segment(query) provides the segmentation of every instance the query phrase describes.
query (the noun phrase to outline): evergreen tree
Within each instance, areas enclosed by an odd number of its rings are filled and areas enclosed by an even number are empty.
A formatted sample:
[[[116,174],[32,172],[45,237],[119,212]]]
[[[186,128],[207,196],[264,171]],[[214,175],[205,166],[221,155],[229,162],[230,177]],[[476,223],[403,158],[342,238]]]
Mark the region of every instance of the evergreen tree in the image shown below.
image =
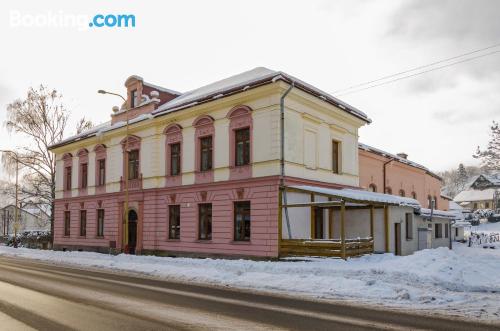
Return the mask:
[[[464,189],[469,177],[464,165],[461,163],[460,163],[458,168],[457,175],[457,185],[460,191]]]
[[[480,159],[483,165],[489,170],[500,170],[500,126],[498,122],[494,121],[490,128],[491,130],[491,138],[486,149],[482,151],[478,145],[477,150],[473,157]]]

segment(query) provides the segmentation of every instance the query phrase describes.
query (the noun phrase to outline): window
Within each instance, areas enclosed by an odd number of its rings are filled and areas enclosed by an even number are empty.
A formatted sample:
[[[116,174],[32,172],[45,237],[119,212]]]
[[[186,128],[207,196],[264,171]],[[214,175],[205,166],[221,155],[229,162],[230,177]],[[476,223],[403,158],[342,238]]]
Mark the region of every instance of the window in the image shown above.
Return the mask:
[[[169,208],[169,239],[180,239],[180,205],[170,205]]]
[[[234,202],[234,241],[249,241],[251,232],[250,217],[250,202]]]
[[[433,208],[433,204],[432,197],[430,195],[427,197],[428,203],[428,207],[429,209]]]
[[[65,211],[64,214],[64,236],[70,236],[70,211]]]
[[[445,231],[445,238],[448,238],[449,236],[449,228],[448,224],[446,224],[444,225]]]
[[[369,191],[372,192],[377,192],[377,190],[376,185],[372,184],[370,184],[369,187]]]
[[[435,224],[435,238],[442,238],[442,224]]]
[[[181,170],[181,147],[180,143],[176,143],[174,144],[170,144],[170,164],[171,168],[170,169],[170,175],[172,176],[176,176],[180,174]]]
[[[66,190],[71,190],[72,188],[72,167],[70,166],[65,168],[66,186]]]
[[[417,196],[416,192],[412,192],[411,195],[413,199],[417,199]]]
[[[248,165],[250,162],[250,131],[248,127],[243,129],[235,130],[235,165],[237,166]]]
[[[212,169],[212,136],[207,136],[209,137],[204,137],[200,139],[200,157],[201,155],[200,162],[200,171],[207,171]]]
[[[97,212],[97,237],[104,237],[104,217],[105,213],[104,209],[98,209]]]
[[[478,204],[476,203],[474,203],[473,208],[476,209],[478,208]]]
[[[82,165],[81,163],[81,177],[82,175],[81,182],[81,188],[87,188],[88,180],[88,167],[87,163],[83,163]]]
[[[199,207],[199,239],[202,240],[211,240],[212,238],[212,204],[200,204]]]
[[[401,189],[400,191],[399,189],[399,196],[401,197],[405,197],[405,191]]]
[[[489,209],[490,207],[489,206],[489,202],[485,202],[485,209]]]
[[[405,216],[405,221],[406,235],[406,239],[409,240],[413,239],[413,220],[412,213],[406,213]]]
[[[433,199],[434,203],[434,209],[438,209],[438,200],[436,196],[435,195]]]
[[[85,210],[81,210],[80,213],[80,236],[84,237],[85,235],[86,237],[86,212]]]
[[[387,194],[391,194],[392,196],[392,188],[388,187],[385,189],[385,193]]]
[[[455,237],[458,237],[459,235],[459,229],[457,228],[455,228]]]
[[[340,170],[340,142],[336,141],[332,141],[332,169],[333,173],[339,174]]]
[[[100,186],[105,185],[105,167],[106,161],[105,159],[102,159],[98,160],[98,185]]]
[[[136,101],[137,97],[137,90],[132,90],[130,93],[130,108],[134,108],[135,106]]]
[[[129,173],[128,174],[129,180],[139,179],[139,151],[137,150],[133,150],[129,152],[128,169]]]

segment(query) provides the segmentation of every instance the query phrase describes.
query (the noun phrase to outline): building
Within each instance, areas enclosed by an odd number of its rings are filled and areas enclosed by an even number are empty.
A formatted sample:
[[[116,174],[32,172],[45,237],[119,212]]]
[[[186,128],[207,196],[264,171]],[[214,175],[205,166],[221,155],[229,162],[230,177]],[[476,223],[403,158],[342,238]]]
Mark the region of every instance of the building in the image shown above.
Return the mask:
[[[50,231],[50,219],[47,213],[38,208],[18,208],[18,220],[17,233],[36,231]],[[15,205],[9,205],[0,209],[0,229],[2,236],[6,237],[15,233]]]
[[[413,234],[420,216],[420,204],[415,199],[359,190],[358,129],[371,121],[363,112],[308,84],[285,73],[264,68],[251,70],[185,93],[181,93],[146,82],[140,77],[132,76],[125,82],[127,101],[112,113],[110,121],[52,146],[57,161],[54,243],[55,249],[78,249],[148,254],[249,256],[268,258],[290,255],[317,254],[346,257],[381,250],[402,254],[411,253],[411,249],[402,252],[411,239],[406,242],[403,222]]]
[[[500,208],[500,174],[494,174],[490,175],[481,175],[474,177],[466,189],[455,196],[454,201],[464,207],[472,210],[483,209],[496,209]]]
[[[409,160],[406,153],[393,154],[365,144],[359,143],[359,168],[360,186],[363,188],[373,192],[380,192],[405,197],[410,197],[419,201],[420,205],[430,209],[433,200],[435,204],[434,209],[448,210],[448,199],[440,194],[442,183],[441,177],[434,173],[424,166]]]

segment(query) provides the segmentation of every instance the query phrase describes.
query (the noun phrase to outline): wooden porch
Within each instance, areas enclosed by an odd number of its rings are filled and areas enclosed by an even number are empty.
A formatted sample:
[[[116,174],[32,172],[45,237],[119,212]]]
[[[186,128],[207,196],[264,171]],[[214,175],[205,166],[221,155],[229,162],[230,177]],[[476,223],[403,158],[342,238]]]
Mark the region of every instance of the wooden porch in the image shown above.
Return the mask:
[[[319,239],[308,240],[298,239],[282,239],[280,245],[280,256],[284,257],[293,256],[310,256],[333,257],[345,258],[358,256],[373,253],[374,243],[372,236],[368,238],[348,239],[345,240],[345,245],[343,246],[341,240]]]

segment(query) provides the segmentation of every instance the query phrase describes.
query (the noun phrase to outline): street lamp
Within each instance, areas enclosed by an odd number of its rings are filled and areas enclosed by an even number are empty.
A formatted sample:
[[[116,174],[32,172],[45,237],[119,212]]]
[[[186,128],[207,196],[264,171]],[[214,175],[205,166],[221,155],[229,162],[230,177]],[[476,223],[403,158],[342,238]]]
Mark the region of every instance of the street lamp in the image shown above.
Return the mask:
[[[9,150],[0,150],[0,152],[6,153],[10,153],[15,155],[16,167],[16,173],[15,194],[15,200],[14,221],[14,237],[13,244],[14,248],[17,248],[17,237],[18,217],[18,179],[19,165],[18,167],[19,160],[18,155],[16,152]]]
[[[129,175],[129,152],[128,147],[129,125],[129,121],[127,100],[121,95],[117,93],[105,91],[100,89],[98,92],[100,94],[107,94],[117,96],[121,98],[125,103],[126,125],[126,129],[125,152],[125,171],[124,175],[125,179],[125,206],[124,204],[125,221],[123,234],[124,238],[123,239],[124,249],[125,253],[128,253],[128,233],[129,217],[128,213],[129,197],[128,187]]]

